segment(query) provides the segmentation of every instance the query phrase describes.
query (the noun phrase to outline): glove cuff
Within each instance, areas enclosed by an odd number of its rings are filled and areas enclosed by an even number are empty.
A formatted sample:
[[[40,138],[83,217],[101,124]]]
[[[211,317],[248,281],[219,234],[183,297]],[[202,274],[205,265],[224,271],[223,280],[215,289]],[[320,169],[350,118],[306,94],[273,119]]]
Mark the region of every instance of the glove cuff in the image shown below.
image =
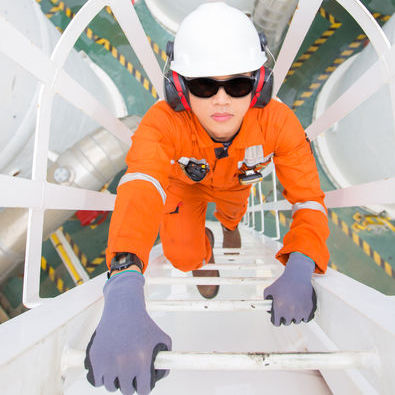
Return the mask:
[[[125,271],[113,276],[109,279],[107,281],[103,288],[103,292],[106,303],[108,302],[121,301],[125,302],[129,299],[133,299],[134,303],[139,299],[144,303],[144,288],[145,280],[144,276],[140,273],[136,271]]]
[[[312,259],[301,253],[297,252],[294,252],[290,254],[285,270],[286,273],[295,273],[298,277],[305,276],[311,279],[311,277],[315,269],[315,263]]]

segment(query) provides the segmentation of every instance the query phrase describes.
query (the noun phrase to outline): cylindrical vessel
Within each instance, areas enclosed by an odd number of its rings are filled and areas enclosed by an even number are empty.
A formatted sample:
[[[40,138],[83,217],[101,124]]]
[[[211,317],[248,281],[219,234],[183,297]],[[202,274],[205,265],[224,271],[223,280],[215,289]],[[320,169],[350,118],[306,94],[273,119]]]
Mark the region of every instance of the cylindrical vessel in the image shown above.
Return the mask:
[[[31,74],[8,58],[5,54],[0,53],[0,118],[2,129],[0,136],[0,173],[12,175],[17,174],[23,177],[29,177],[31,173],[35,125],[36,121],[38,92],[41,84]],[[45,53],[50,56],[60,36],[59,32],[43,13],[36,1],[26,0],[22,0],[15,2],[0,2],[0,14]],[[123,99],[115,85],[103,70],[91,62],[87,56],[72,50],[65,65],[65,71],[107,107],[118,117],[126,116],[126,107]],[[50,150],[58,154],[62,153],[75,143],[98,127],[97,123],[71,104],[60,97],[55,97],[52,115],[50,143]]]
[[[271,51],[276,54],[282,41],[285,30],[298,4],[298,0],[258,0],[255,4],[253,15],[253,21],[258,30],[264,32],[268,41],[268,46]]]
[[[93,190],[98,190],[125,167],[125,157],[129,147],[105,129],[100,128],[91,134],[85,137],[59,156],[56,162],[48,170],[48,181],[54,183]],[[26,234],[28,219],[28,209],[16,208],[9,208],[0,210],[0,281],[18,264],[24,260],[24,256],[26,240]],[[47,210],[45,213],[43,238],[45,238],[65,222],[75,212],[68,210]],[[133,115],[122,120],[130,130],[132,136],[140,121],[140,117]]]
[[[393,102],[395,98],[391,97],[389,83],[385,85],[353,111],[316,139],[315,146],[320,162],[329,178],[338,189],[393,177],[395,173],[395,166],[394,153],[395,147],[394,106]],[[346,61],[333,73],[324,86],[317,100],[314,117],[317,118],[359,78],[378,58],[370,43],[362,52]],[[373,205],[366,208],[376,213],[386,211],[391,217],[395,219],[395,204]],[[384,25],[383,29],[391,43],[395,43],[395,18],[393,17]]]
[[[191,12],[200,5],[207,2],[207,0],[192,0],[175,2],[174,0],[146,0],[145,2],[154,18],[167,30],[171,33],[175,34],[181,21]],[[255,0],[226,0],[224,2],[231,6],[238,8],[248,15],[251,15],[254,7]]]

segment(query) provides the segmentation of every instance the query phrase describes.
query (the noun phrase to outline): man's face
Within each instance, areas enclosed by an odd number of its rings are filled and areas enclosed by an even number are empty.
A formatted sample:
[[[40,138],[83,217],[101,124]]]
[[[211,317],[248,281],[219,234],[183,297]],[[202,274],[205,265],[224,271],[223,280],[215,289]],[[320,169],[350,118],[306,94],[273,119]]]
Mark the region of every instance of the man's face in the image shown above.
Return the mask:
[[[251,93],[240,98],[236,98],[232,97],[225,92],[224,87],[220,87],[218,91],[214,96],[207,98],[200,98],[189,92],[189,97],[191,108],[210,137],[219,141],[228,141],[236,134],[240,127],[244,117],[250,105],[251,99]],[[225,80],[236,76],[228,75],[227,76],[209,77],[218,80]],[[250,76],[251,72],[237,75],[238,76]]]

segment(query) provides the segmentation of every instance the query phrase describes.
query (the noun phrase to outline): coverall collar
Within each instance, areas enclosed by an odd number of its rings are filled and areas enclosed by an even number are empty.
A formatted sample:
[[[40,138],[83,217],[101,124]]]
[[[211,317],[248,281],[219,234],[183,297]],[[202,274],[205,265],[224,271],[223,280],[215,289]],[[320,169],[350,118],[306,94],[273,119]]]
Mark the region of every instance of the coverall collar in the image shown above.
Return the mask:
[[[261,130],[259,129],[256,115],[256,111],[259,111],[259,109],[249,109],[245,115],[239,132],[233,141],[231,147],[236,148],[246,148],[250,146],[258,145],[262,145],[262,139],[263,135]],[[214,142],[209,135],[205,130],[198,119],[196,115],[192,112],[193,120],[196,126],[196,132],[198,143],[200,147],[213,147],[218,145],[218,143]]]

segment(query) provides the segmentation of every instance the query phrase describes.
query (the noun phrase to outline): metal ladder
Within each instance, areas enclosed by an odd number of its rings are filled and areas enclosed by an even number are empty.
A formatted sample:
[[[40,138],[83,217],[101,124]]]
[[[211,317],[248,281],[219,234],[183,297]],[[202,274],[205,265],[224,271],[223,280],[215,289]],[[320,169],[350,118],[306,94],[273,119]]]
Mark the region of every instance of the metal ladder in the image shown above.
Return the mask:
[[[222,243],[219,223],[212,222],[207,225],[213,230],[216,242],[214,248],[216,264],[208,265],[199,270],[218,269],[221,277],[210,277],[206,278],[192,277],[190,273],[184,273],[175,269],[162,254],[151,261],[146,273],[146,302],[148,311],[162,328],[161,317],[180,314],[190,317],[192,313],[201,317],[201,326],[210,326],[215,319],[215,314],[227,314],[231,322],[233,314],[235,321],[241,316],[234,314],[242,312],[246,321],[251,314],[260,316],[263,321],[270,322],[270,316],[265,313],[271,310],[271,301],[263,301],[263,289],[273,281],[282,271],[282,265],[273,261],[276,242],[268,239],[264,242],[252,231],[242,225],[241,230],[243,245],[242,249],[224,249],[219,247]],[[156,357],[155,368],[174,371],[197,370],[211,371],[282,370],[338,370],[354,368],[371,368],[378,356],[374,353],[369,351],[331,351],[309,352],[301,351],[303,341],[301,338],[290,347],[293,351],[283,352],[261,351],[237,352],[218,352],[216,348],[206,351],[177,351],[160,352]],[[66,348],[62,358],[63,375],[72,367],[82,367],[85,352]],[[196,284],[207,285],[220,285],[220,292],[214,300],[204,300],[195,288]],[[185,337],[190,328],[186,324],[172,339],[177,345],[177,337]],[[243,349],[243,335],[234,340],[239,349]],[[179,321],[176,318],[168,329],[171,336]],[[163,393],[166,393],[166,378],[163,383]],[[262,336],[272,336],[262,331]],[[213,342],[209,342],[208,348],[213,347]],[[204,342],[204,330],[200,340]],[[295,324],[288,329],[295,330]],[[312,325],[302,323],[301,326]],[[219,348],[225,347],[222,343]]]

